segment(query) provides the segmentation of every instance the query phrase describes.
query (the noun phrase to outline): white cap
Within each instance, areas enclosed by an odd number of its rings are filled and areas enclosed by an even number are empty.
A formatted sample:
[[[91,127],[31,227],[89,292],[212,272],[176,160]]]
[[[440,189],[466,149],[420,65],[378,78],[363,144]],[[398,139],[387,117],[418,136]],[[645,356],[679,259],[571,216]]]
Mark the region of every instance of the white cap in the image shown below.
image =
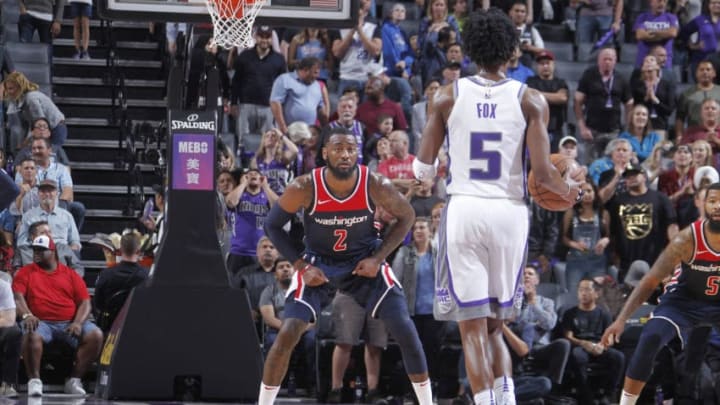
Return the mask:
[[[693,183],[696,189],[700,188],[700,183],[703,178],[708,178],[711,184],[720,181],[720,176],[715,168],[711,166],[703,166],[696,169],[694,174]]]
[[[578,143],[575,137],[569,135],[560,139],[558,146],[562,146],[565,142],[570,141],[574,142],[577,146],[577,142]]]
[[[385,73],[387,69],[384,65],[377,63],[372,63],[367,65],[367,72],[369,76],[379,76],[384,73]]]

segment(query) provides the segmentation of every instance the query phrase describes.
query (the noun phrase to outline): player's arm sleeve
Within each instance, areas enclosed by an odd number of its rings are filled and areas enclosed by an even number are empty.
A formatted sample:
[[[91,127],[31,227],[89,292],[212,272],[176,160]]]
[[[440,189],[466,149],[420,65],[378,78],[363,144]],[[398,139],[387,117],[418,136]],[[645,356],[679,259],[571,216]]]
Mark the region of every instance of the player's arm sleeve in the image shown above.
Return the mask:
[[[7,208],[15,199],[20,192],[19,188],[10,176],[4,170],[0,169],[0,210]]]
[[[295,246],[295,244],[289,234],[283,230],[283,226],[293,218],[294,214],[288,212],[281,208],[279,204],[274,204],[269,212],[264,225],[264,230],[267,235],[281,254],[292,263],[299,259],[301,252]]]

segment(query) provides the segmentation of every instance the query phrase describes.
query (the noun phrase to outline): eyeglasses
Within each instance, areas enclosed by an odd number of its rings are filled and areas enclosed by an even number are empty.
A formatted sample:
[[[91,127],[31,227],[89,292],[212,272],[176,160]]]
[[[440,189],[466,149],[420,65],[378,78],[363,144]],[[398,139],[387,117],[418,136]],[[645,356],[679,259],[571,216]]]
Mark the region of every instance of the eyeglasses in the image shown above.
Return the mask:
[[[46,130],[50,129],[49,128],[49,126],[45,125],[37,125],[33,127],[33,129]]]

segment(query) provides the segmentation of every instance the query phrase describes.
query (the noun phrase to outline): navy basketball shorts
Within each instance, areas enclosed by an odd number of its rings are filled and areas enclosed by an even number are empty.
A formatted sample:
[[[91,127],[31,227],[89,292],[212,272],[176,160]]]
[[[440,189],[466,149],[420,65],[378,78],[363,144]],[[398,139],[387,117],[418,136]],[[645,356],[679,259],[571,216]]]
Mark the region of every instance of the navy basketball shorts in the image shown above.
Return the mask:
[[[652,314],[652,319],[662,319],[672,324],[681,340],[683,349],[688,340],[688,337],[693,328],[700,326],[714,326],[720,329],[720,303],[716,303],[701,301],[683,296],[679,294],[670,292],[660,297],[660,303],[655,309]]]

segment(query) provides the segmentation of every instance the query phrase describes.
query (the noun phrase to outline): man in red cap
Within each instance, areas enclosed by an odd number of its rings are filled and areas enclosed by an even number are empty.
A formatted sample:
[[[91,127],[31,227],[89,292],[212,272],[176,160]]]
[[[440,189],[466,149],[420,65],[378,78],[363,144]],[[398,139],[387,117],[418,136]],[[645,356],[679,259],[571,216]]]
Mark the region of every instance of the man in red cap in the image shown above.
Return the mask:
[[[12,285],[17,307],[17,314],[22,320],[23,337],[22,342],[22,353],[28,378],[28,396],[43,396],[43,385],[40,379],[40,368],[44,345],[56,340],[64,342],[76,350],[75,363],[64,389],[67,394],[86,395],[80,379],[99,355],[102,346],[103,336],[99,328],[87,320],[91,310],[90,297],[83,279],[73,270],[59,262],[55,244],[52,239],[46,235],[41,235],[32,240],[33,263],[21,268],[14,278]]]
[[[548,133],[550,137],[551,152],[555,154],[558,150],[558,140],[564,136],[563,127],[566,120],[567,105],[569,92],[566,80],[555,77],[555,55],[550,50],[543,50],[535,56],[537,75],[532,77],[528,78],[526,83],[529,87],[540,91],[547,101],[550,108],[550,118],[548,124]]]

